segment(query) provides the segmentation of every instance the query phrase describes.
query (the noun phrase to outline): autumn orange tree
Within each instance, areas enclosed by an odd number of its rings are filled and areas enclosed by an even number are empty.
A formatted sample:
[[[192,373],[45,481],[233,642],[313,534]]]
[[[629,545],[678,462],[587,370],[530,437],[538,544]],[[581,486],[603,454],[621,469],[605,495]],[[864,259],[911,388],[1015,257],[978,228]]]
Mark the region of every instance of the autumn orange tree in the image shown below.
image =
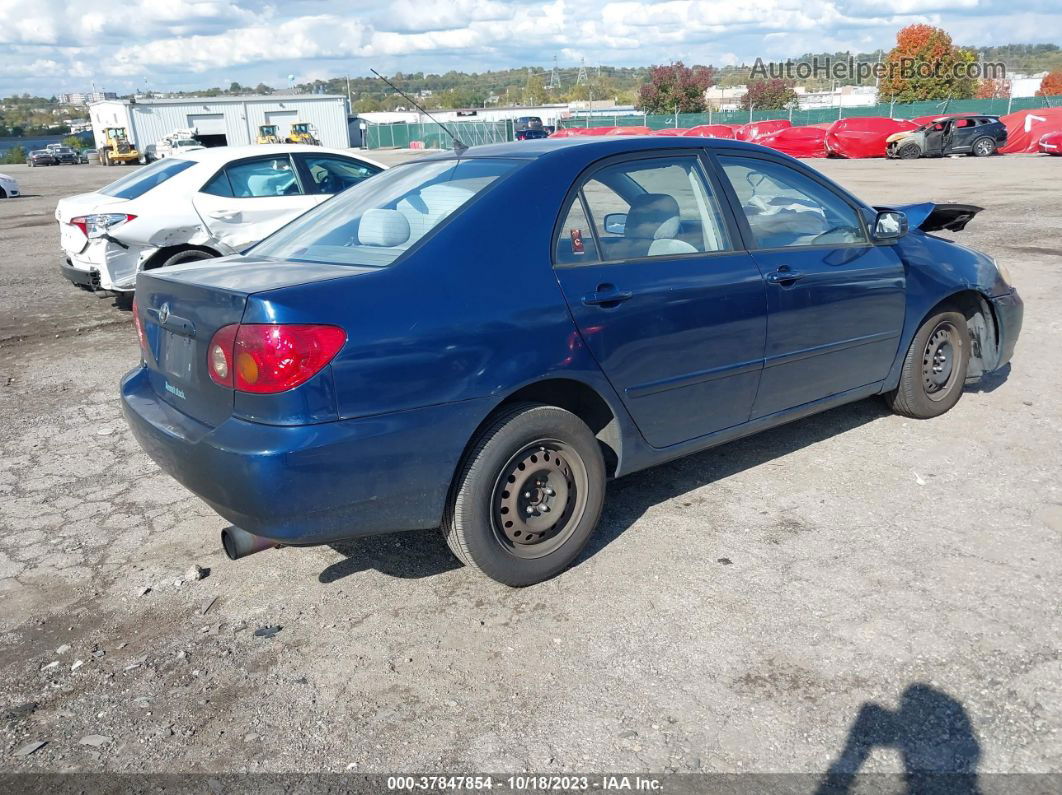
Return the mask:
[[[1010,80],[999,78],[988,78],[980,80],[975,93],[975,98],[980,99],[1005,99],[1011,97],[1011,84]]]
[[[1062,70],[1055,70],[1045,75],[1041,82],[1040,89],[1036,92],[1036,96],[1057,96],[1062,95]]]
[[[976,54],[956,47],[948,33],[942,29],[923,24],[914,24],[901,29],[897,35],[897,45],[890,51],[886,60],[888,71],[881,81],[879,88],[879,98],[885,101],[908,102],[938,99],[963,99],[973,97],[977,82],[969,77],[957,75],[956,66],[976,63]]]

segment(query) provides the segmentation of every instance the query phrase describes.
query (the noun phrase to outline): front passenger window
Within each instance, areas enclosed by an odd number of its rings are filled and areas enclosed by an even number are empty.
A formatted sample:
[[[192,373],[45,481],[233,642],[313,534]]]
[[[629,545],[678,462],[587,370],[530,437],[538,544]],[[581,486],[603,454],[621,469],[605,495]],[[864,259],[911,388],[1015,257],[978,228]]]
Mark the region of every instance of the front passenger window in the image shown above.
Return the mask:
[[[867,242],[866,232],[856,209],[831,190],[814,180],[783,164],[756,158],[734,157],[720,157],[719,161],[736,194],[758,247],[764,249],[797,246],[855,244]]]

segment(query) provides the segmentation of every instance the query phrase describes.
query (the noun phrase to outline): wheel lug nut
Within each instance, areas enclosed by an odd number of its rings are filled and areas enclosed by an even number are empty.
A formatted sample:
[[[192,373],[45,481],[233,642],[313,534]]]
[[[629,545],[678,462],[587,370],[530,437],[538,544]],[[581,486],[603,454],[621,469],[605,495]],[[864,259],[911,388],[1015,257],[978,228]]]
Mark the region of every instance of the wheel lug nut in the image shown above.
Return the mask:
[[[527,514],[532,514],[534,509],[533,508],[532,506],[527,506],[526,511]]]
[[[524,495],[524,497],[528,499],[531,497],[531,493],[529,492],[525,492]]]
[[[541,510],[545,513],[547,513],[551,510],[548,504],[545,504],[541,506]]]

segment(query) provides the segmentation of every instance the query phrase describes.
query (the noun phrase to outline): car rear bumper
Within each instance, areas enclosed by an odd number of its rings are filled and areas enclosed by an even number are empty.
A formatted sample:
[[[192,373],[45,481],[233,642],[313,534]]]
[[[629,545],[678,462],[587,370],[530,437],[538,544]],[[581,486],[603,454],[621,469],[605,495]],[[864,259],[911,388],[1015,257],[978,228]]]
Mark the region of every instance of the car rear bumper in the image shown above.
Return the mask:
[[[210,429],[154,396],[145,367],[139,367],[126,375],[121,384],[122,408],[133,433],[148,455],[163,469],[237,527],[282,544],[299,545],[322,544],[363,535],[435,527],[440,522],[451,479],[467,440],[485,412],[484,401],[474,400],[352,420],[297,426],[262,425],[233,417]]]
[[[100,273],[98,270],[90,269],[87,270],[74,267],[69,259],[60,260],[59,267],[62,276],[74,284],[93,290],[101,290]]]
[[[1016,289],[1004,295],[990,299],[998,327],[998,359],[993,370],[1002,367],[1010,361],[1013,355],[1023,322],[1024,307],[1023,302]]]

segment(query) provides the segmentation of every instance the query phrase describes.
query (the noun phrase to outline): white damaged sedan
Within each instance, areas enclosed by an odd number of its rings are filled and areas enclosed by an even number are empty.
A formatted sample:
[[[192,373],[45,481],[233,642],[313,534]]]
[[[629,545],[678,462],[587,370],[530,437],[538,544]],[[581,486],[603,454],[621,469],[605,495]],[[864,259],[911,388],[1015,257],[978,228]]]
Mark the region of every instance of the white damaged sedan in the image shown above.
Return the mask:
[[[181,153],[144,166],[97,191],[61,199],[56,209],[64,258],[60,265],[61,273],[74,284],[90,290],[106,290],[131,297],[138,271],[239,253],[333,195],[385,169],[383,165],[343,150],[301,145],[258,145],[241,147],[217,147]]]
[[[14,178],[6,174],[0,173],[0,199],[18,197],[20,193],[19,185]]]

